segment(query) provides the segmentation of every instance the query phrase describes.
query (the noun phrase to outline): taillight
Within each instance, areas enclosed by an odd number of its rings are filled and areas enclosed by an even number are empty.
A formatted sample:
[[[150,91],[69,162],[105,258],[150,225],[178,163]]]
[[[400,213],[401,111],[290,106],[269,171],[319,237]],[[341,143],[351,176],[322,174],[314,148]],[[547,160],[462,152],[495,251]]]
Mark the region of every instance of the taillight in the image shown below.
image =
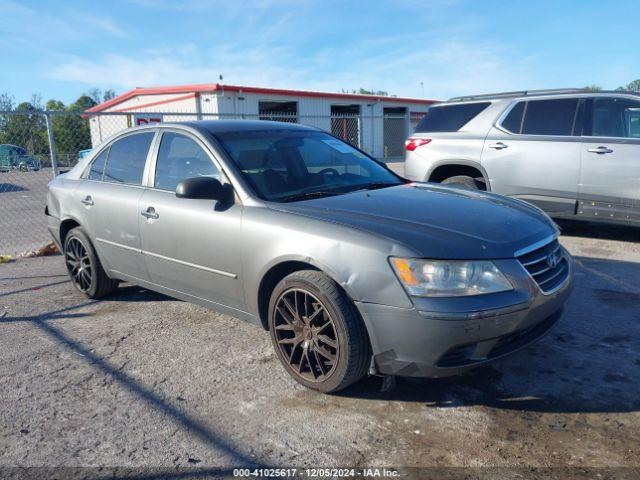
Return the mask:
[[[405,142],[405,149],[408,151],[413,151],[417,149],[419,147],[426,145],[432,141],[432,139],[428,138],[408,138]]]

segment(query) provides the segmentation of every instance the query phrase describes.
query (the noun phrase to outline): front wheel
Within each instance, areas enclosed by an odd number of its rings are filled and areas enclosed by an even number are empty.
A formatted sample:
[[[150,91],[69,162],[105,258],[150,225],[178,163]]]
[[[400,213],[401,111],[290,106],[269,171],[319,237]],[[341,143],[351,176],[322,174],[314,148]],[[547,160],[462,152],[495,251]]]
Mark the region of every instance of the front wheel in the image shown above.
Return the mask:
[[[272,294],[269,307],[269,329],[274,348],[279,359],[287,371],[295,380],[309,388],[328,393],[339,391],[361,379],[366,374],[371,356],[369,342],[365,328],[352,302],[333,280],[322,272],[311,270],[292,272],[277,285]]]
[[[105,272],[93,247],[88,237],[79,226],[70,230],[65,238],[64,247],[64,251],[65,263],[72,282],[77,289],[88,297],[94,299],[101,297],[110,293],[116,289],[118,284],[117,281],[110,279]]]

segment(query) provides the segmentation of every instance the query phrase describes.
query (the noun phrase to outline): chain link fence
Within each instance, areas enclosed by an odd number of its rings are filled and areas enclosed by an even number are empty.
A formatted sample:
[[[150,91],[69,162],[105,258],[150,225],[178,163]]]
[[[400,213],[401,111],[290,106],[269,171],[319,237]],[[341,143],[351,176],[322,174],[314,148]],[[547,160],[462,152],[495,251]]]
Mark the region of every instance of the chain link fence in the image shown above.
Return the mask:
[[[171,112],[122,112],[76,113],[33,110],[24,112],[0,112],[0,255],[23,255],[50,242],[44,211],[48,182],[58,174],[66,172],[80,160],[108,138],[129,127],[148,123],[227,119],[250,120],[268,120],[304,124],[322,129],[367,152],[374,157],[384,161],[400,161],[404,154],[404,141],[412,129],[414,122],[405,115],[366,116],[357,114],[303,115],[280,112],[262,111],[255,115],[241,114],[203,114]]]

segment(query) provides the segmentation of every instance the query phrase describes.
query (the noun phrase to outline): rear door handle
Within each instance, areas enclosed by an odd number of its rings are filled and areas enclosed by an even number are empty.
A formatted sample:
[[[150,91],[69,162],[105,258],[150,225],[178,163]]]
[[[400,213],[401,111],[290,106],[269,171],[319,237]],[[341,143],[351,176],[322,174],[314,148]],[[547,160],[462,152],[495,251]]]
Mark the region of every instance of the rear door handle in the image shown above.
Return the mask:
[[[154,207],[149,207],[145,210],[141,211],[141,215],[147,218],[148,219],[157,219],[159,218],[159,214],[155,211]]]
[[[501,142],[496,142],[498,143],[488,145],[488,147],[494,149],[499,150],[507,148],[509,146]]]
[[[604,154],[613,153],[613,150],[605,146],[600,146],[595,148],[590,148],[589,147],[588,152],[599,154]]]
[[[88,195],[83,199],[80,202],[87,206],[93,206],[94,204],[94,203],[91,196],[89,195]]]

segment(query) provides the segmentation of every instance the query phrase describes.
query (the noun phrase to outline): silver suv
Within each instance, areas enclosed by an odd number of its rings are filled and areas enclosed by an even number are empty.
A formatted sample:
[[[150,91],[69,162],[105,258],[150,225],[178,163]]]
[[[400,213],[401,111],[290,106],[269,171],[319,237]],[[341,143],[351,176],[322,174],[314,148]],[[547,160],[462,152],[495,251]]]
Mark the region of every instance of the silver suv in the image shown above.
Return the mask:
[[[533,203],[554,217],[604,221],[630,225],[640,225],[640,95],[627,92],[590,92],[585,89],[518,92],[455,98],[431,107],[417,126],[415,132],[406,142],[406,177],[412,180],[444,183],[511,196]]]

